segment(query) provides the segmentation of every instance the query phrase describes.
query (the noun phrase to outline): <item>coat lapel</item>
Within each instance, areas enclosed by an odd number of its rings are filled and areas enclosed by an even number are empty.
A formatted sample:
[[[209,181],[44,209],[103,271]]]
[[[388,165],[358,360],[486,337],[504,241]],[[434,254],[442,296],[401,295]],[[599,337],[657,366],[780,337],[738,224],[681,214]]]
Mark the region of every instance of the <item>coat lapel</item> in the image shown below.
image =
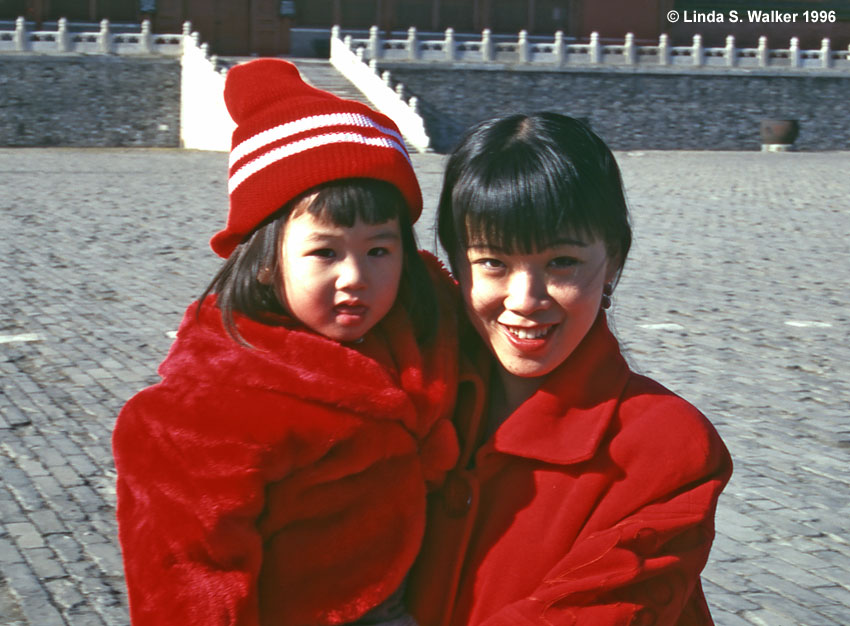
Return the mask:
[[[600,314],[587,335],[569,358],[549,376],[540,389],[504,422],[485,446],[501,453],[563,465],[582,462],[592,458],[606,433],[629,375],[628,367],[620,353],[617,341],[608,328],[604,312]]]

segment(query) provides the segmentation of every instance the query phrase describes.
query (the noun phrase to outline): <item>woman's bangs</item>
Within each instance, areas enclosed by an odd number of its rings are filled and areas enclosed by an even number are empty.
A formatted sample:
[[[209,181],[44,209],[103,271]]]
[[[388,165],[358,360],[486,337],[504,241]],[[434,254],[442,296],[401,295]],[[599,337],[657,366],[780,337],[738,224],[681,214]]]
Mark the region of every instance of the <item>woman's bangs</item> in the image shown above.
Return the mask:
[[[536,155],[523,154],[504,162],[502,167],[486,172],[484,177],[473,171],[459,180],[455,188],[453,203],[457,208],[455,229],[460,236],[462,246],[481,245],[512,253],[526,254],[547,248],[567,234],[582,237],[591,235],[593,231],[586,212],[574,196],[571,173],[541,161]]]

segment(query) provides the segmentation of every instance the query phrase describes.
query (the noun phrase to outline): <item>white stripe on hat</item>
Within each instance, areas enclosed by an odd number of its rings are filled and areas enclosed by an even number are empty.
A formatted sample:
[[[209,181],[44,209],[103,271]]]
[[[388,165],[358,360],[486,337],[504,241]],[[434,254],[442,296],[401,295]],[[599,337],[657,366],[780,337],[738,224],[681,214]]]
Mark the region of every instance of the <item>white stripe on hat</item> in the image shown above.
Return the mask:
[[[353,126],[365,128],[373,128],[396,139],[403,145],[403,140],[400,134],[375,122],[365,115],[357,113],[338,112],[340,113],[325,114],[306,117],[271,128],[249,138],[237,145],[231,152],[229,162],[229,168],[233,167],[237,162],[246,156],[270,144],[290,136],[316,129],[334,126]]]
[[[399,143],[388,137],[372,137],[353,132],[338,132],[309,137],[281,146],[267,152],[244,165],[230,176],[228,186],[229,195],[233,193],[246,179],[270,165],[290,156],[318,147],[334,143],[355,143],[382,148],[392,148],[401,153],[410,164],[410,159],[404,147]]]

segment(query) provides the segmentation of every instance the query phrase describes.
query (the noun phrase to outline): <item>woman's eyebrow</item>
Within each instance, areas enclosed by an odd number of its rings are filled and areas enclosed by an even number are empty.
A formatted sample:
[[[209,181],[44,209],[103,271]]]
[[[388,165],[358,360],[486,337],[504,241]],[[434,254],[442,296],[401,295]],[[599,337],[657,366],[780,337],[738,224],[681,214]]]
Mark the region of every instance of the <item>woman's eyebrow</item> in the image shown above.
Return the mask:
[[[542,247],[545,249],[560,246],[566,246],[587,247],[589,243],[583,240],[567,238],[562,238],[548,242]],[[491,244],[478,244],[472,243],[467,246],[467,250],[478,250],[498,252],[507,254],[508,250],[499,245]]]

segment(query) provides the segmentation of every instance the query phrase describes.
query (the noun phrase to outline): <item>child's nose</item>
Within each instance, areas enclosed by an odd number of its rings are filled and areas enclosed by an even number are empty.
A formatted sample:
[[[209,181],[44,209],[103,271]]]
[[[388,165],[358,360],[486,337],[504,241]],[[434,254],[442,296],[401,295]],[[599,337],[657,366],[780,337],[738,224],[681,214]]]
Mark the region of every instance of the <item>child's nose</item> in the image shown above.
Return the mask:
[[[366,285],[366,274],[362,262],[354,256],[347,256],[339,265],[339,273],[336,283],[337,289],[363,289]]]

